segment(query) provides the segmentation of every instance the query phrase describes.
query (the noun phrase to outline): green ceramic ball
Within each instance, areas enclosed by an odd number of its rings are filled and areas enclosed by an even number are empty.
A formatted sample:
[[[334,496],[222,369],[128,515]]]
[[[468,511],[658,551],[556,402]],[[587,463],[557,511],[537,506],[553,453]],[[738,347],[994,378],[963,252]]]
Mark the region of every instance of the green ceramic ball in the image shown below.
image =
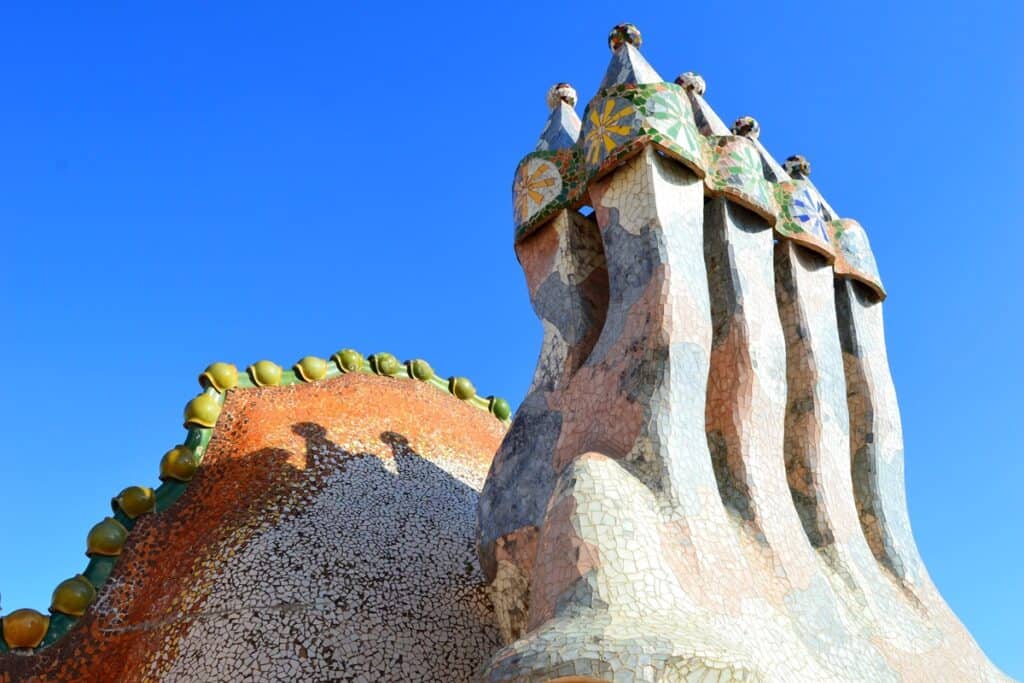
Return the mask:
[[[476,390],[472,383],[466,377],[452,377],[449,381],[449,391],[458,398],[462,400],[468,400],[472,398],[476,395]]]
[[[328,367],[326,360],[315,356],[307,356],[300,360],[296,365],[294,369],[297,375],[307,382],[316,381],[322,379],[326,376]]]
[[[356,372],[362,369],[364,364],[364,357],[359,352],[352,349],[343,349],[335,354],[332,358],[341,372],[345,373],[352,372]]]

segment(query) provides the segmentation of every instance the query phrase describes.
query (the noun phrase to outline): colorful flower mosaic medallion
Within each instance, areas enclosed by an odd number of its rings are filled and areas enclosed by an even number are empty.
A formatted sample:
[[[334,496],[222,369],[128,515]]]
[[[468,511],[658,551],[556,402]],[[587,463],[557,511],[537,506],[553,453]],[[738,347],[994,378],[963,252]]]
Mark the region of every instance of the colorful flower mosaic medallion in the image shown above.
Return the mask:
[[[684,156],[696,160],[701,158],[701,147],[692,111],[688,102],[684,102],[679,90],[667,88],[663,90],[653,92],[644,102],[643,109],[646,116],[645,123],[682,149]]]
[[[765,178],[761,158],[753,143],[747,138],[736,136],[720,136],[709,148],[708,168],[709,172],[707,183],[712,190],[730,197],[768,220],[769,224],[775,225],[778,206],[769,183]]]
[[[523,162],[518,169],[513,188],[515,221],[518,226],[535,215],[546,205],[554,200],[562,193],[563,185],[561,176],[555,164],[545,159],[533,157]]]
[[[600,167],[614,149],[628,141],[636,127],[637,112],[628,100],[616,97],[596,101],[589,106],[584,118],[584,128],[582,134],[584,156],[588,171],[593,171]]]
[[[820,209],[818,200],[813,190],[802,182],[793,182],[779,184],[780,191],[779,195],[781,231],[788,233],[806,233],[826,243],[829,241],[827,228]]]
[[[621,164],[648,143],[653,143],[669,155],[687,166],[702,179],[705,175],[705,143],[697,128],[689,101],[681,87],[673,84],[651,84],[615,86],[604,90],[586,109],[579,139],[571,148],[531,153],[520,163],[514,183],[516,237],[520,239],[544,222],[558,209],[577,206],[584,201],[589,181]]]

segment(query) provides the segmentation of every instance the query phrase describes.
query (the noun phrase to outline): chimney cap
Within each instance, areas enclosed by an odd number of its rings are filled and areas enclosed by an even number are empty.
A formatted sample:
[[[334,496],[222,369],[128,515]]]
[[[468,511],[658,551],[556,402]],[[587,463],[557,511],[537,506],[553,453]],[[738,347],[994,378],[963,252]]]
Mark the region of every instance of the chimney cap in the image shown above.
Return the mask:
[[[608,42],[610,49],[614,52],[625,44],[630,44],[637,49],[642,45],[642,36],[640,31],[634,24],[626,23],[615,25],[611,30],[608,37]]]
[[[796,179],[809,177],[811,170],[811,164],[804,156],[797,154],[789,157],[784,161],[783,167],[787,174]]]
[[[704,79],[699,73],[692,71],[688,71],[681,74],[675,79],[675,83],[688,91],[693,91],[698,95],[703,95],[706,91],[706,83]]]
[[[553,85],[548,91],[546,97],[546,101],[549,108],[553,110],[558,107],[560,102],[564,102],[571,107],[575,107],[577,100],[577,91],[568,83],[560,82]]]
[[[752,139],[758,139],[760,132],[760,126],[757,120],[750,116],[741,116],[735,120],[731,129],[732,133],[736,135],[746,137]]]

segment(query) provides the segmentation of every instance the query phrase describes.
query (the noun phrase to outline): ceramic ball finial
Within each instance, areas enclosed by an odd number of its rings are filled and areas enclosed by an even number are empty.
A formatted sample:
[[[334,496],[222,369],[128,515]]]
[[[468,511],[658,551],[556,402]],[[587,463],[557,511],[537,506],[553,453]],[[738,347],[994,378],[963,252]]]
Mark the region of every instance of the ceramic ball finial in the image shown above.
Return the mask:
[[[760,126],[756,119],[750,116],[743,116],[736,119],[731,129],[733,134],[753,139],[758,139],[760,132]]]
[[[674,82],[688,91],[692,91],[701,96],[706,92],[706,85],[705,81],[701,75],[693,71],[689,71],[679,75]]]
[[[562,82],[554,85],[548,90],[546,97],[547,106],[551,109],[556,109],[560,102],[564,102],[571,107],[575,107],[577,100],[577,92],[570,84]]]
[[[610,32],[608,38],[608,42],[610,49],[614,52],[625,44],[630,44],[637,49],[642,45],[642,36],[639,30],[635,25],[628,23],[623,23],[615,26]]]
[[[811,166],[809,161],[803,156],[798,154],[788,157],[784,162],[783,167],[787,174],[794,178],[802,178],[809,177],[811,170]]]

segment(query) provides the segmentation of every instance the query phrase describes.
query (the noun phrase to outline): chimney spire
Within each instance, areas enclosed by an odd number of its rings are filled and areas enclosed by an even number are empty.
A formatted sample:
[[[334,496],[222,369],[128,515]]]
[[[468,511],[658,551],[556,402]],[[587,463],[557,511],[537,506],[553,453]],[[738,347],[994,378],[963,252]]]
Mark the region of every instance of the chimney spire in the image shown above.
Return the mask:
[[[578,139],[581,127],[581,121],[575,110],[577,99],[577,94],[575,90],[570,84],[562,82],[554,85],[547,92],[547,103],[551,111],[536,147],[536,151],[554,151],[571,147]]]
[[[728,135],[732,132],[703,98],[706,88],[706,82],[700,74],[692,71],[681,73],[675,80],[675,83],[683,88],[688,93],[697,124],[701,132],[705,135]]]
[[[642,42],[642,37],[638,28],[632,24],[618,24],[609,32],[608,43],[613,56],[600,87],[601,90],[618,85],[633,85],[657,83],[662,82],[662,78],[646,60],[638,49]]]

